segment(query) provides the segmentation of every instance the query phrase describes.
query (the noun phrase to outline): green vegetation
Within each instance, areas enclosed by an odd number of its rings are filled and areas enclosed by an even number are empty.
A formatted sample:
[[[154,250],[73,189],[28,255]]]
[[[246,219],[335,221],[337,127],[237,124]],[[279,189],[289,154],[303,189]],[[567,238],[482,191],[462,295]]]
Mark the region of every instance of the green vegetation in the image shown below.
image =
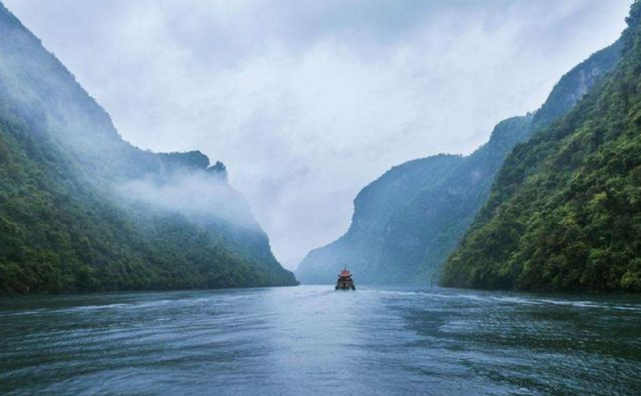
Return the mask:
[[[361,191],[354,202],[355,211],[350,228],[344,236],[327,246],[311,251],[300,264],[296,274],[303,283],[325,283],[333,281],[339,269],[348,264],[357,275],[359,282],[374,283],[428,283],[437,277],[444,262],[455,248],[479,211],[487,201],[493,181],[506,157],[517,144],[527,140],[534,133],[573,108],[579,99],[592,89],[597,80],[615,66],[620,56],[621,42],[596,53],[562,77],[540,110],[535,113],[502,121],[495,128],[488,142],[469,156],[441,155],[409,162],[393,168]]]
[[[446,286],[500,289],[641,292],[641,36],[638,31],[641,24],[641,4],[637,2],[632,7],[627,29],[622,36],[623,56],[616,69],[565,117],[539,133],[528,142],[517,146],[501,170],[487,203],[464,238],[460,248],[447,260],[441,283]]]
[[[357,275],[358,282],[375,283],[385,279],[391,282],[406,275],[400,267],[382,267],[378,265],[382,256],[385,238],[393,237],[388,231],[388,225],[401,209],[404,202],[408,202],[420,194],[425,187],[436,185],[450,171],[464,161],[463,157],[451,155],[440,155],[408,162],[393,168],[362,190],[354,201],[355,210],[349,231],[341,238],[327,246],[311,251],[299,265],[296,275],[304,283],[329,283],[334,281],[340,269],[347,264]]]
[[[123,141],[111,123],[109,116],[79,85],[59,61],[42,47],[38,39],[25,29],[16,18],[0,5],[0,294],[124,290],[268,286],[297,284],[293,274],[283,269],[272,255],[266,235],[253,220],[242,198],[227,184],[225,167],[221,162],[210,167],[209,159],[200,152],[157,154],[140,150]],[[182,178],[197,178],[204,193],[211,184],[232,202],[228,205],[240,217],[252,219],[240,225],[219,216],[193,213],[151,204],[122,189],[128,182],[141,180],[155,186],[179,188]]]

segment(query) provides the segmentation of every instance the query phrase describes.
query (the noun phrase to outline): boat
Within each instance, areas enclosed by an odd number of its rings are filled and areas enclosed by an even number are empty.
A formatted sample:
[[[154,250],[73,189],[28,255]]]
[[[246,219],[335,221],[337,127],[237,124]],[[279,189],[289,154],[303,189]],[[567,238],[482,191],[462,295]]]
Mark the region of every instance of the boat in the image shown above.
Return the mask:
[[[339,274],[335,290],[356,290],[355,287],[350,271],[345,268]]]

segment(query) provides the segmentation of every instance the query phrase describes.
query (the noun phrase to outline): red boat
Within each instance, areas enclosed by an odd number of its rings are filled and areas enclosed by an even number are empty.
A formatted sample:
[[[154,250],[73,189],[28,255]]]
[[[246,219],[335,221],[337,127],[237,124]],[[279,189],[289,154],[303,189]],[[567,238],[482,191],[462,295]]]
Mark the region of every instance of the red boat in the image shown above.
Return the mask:
[[[350,271],[345,268],[346,269],[343,269],[339,275],[335,289],[336,290],[355,290],[355,287]]]

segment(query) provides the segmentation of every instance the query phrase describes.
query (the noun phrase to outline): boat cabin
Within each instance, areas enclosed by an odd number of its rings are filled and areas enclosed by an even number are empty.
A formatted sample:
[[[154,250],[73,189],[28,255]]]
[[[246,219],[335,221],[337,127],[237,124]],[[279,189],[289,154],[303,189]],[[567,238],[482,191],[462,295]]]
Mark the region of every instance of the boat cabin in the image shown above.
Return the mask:
[[[355,290],[355,287],[350,271],[345,268],[339,274],[335,290]]]

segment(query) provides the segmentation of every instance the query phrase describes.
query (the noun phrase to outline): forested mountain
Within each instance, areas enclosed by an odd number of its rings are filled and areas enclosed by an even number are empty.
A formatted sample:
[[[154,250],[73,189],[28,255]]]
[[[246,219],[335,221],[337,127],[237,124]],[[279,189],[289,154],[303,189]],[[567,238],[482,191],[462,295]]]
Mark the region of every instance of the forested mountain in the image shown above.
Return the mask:
[[[390,221],[396,215],[400,205],[411,200],[418,195],[425,186],[437,185],[446,173],[464,161],[462,156],[440,155],[409,162],[391,169],[377,180],[366,187],[358,194],[354,202],[354,213],[349,231],[338,240],[327,246],[311,251],[300,264],[296,273],[298,279],[305,283],[324,283],[333,282],[342,266],[347,266],[355,272],[359,282],[376,282],[380,275],[391,274],[393,268],[381,273],[377,264],[382,252]]]
[[[442,283],[447,286],[499,289],[620,291],[641,291],[641,3],[635,2],[622,37],[623,47],[621,60],[613,72],[578,104],[568,115],[536,135],[532,140],[516,147],[499,173],[487,203],[444,268]]]
[[[323,283],[332,282],[341,266],[347,265],[355,272],[360,282],[371,283],[429,283],[436,277],[444,261],[456,246],[482,206],[486,203],[494,179],[508,153],[519,143],[528,140],[530,136],[568,112],[595,84],[599,77],[611,70],[619,60],[622,43],[618,42],[596,53],[561,78],[542,107],[536,113],[504,120],[496,126],[488,142],[469,156],[440,155],[409,162],[395,167],[363,189],[354,201],[354,213],[349,231],[336,241],[326,246],[311,251],[300,264],[296,273],[303,283]]]
[[[286,285],[297,284],[293,274],[283,269],[272,254],[267,236],[256,222],[243,198],[227,182],[227,171],[221,162],[211,166],[208,158],[200,152],[157,154],[138,149],[120,137],[106,112],[81,88],[73,75],[0,3],[0,294],[16,293]]]

